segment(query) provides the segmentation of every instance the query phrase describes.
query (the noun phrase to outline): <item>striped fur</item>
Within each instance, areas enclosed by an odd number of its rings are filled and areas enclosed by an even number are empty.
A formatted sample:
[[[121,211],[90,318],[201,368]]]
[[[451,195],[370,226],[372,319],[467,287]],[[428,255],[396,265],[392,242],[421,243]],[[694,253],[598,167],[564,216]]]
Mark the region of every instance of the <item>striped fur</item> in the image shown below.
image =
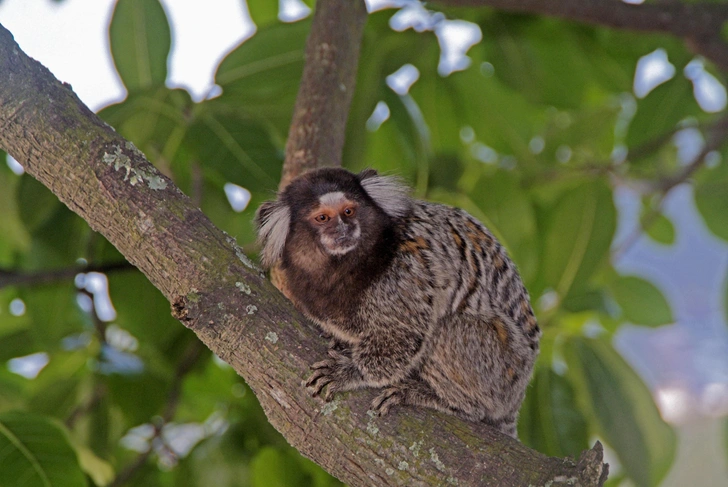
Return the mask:
[[[430,407],[474,421],[482,421],[514,437],[517,417],[538,351],[540,332],[525,288],[512,261],[490,231],[462,209],[410,199],[400,182],[368,170],[356,176],[344,170],[324,169],[294,180],[279,200],[288,211],[260,219],[259,234],[264,245],[264,263],[278,254],[290,299],[334,339],[327,359],[313,365],[314,372],[307,383],[317,395],[326,387],[327,400],[336,392],[366,387],[382,388],[372,407],[383,414],[396,404]],[[342,255],[331,255],[322,243],[323,235],[311,224],[296,217],[307,214],[321,202],[321,196],[338,192],[358,205],[356,225],[362,230],[353,249]],[[286,237],[282,250],[280,240],[284,232]],[[265,226],[284,227],[280,232]],[[292,221],[285,223],[286,213]]]

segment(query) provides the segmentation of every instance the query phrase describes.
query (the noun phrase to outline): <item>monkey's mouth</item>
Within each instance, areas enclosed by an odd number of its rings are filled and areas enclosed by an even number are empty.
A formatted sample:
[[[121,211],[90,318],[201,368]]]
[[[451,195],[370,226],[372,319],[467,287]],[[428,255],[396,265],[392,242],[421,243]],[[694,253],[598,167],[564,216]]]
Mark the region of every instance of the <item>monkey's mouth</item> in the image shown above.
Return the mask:
[[[338,256],[344,255],[355,249],[358,243],[358,239],[353,236],[347,235],[340,235],[336,237],[326,237],[322,238],[322,244],[326,251],[331,255]]]

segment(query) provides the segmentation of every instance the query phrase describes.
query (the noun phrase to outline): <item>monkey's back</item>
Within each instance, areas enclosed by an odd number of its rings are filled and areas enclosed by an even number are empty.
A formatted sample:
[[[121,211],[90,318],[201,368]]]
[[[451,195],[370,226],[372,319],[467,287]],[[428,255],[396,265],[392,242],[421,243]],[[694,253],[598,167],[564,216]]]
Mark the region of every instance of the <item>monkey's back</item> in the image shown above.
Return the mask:
[[[463,210],[439,204],[415,201],[412,214],[404,219],[400,228],[398,249],[393,258],[393,271],[373,287],[386,286],[388,293],[401,293],[388,304],[393,314],[401,314],[401,320],[411,320],[414,335],[423,341],[419,374],[449,405],[471,419],[515,426],[515,419],[537,354],[540,332],[530,304],[528,294],[513,264],[503,247],[483,225]],[[373,295],[382,296],[382,288],[372,290]],[[426,323],[424,317],[435,322]]]

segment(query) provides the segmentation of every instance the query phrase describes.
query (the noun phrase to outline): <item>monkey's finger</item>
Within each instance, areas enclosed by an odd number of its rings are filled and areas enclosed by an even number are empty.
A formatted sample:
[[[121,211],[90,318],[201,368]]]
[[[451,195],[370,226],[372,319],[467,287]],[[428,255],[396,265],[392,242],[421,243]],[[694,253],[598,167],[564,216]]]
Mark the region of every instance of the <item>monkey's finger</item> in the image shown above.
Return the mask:
[[[323,389],[326,385],[331,383],[333,379],[330,378],[330,377],[326,377],[321,380],[317,382],[312,393],[313,398],[314,397],[319,396]],[[328,398],[324,400],[328,401]]]
[[[337,362],[350,359],[350,357],[349,357],[343,353],[346,350],[342,348],[329,348],[327,352],[329,356],[332,359]]]
[[[308,379],[306,383],[306,387],[310,387],[314,386],[319,379],[328,375],[328,371],[327,371],[320,369],[314,372]]]
[[[322,390],[325,386],[333,381],[332,377],[325,375],[320,375],[320,376],[310,379],[307,387],[312,388],[312,396],[316,396],[320,394]]]
[[[328,359],[318,362],[317,362],[311,365],[310,368],[314,370],[329,368],[333,367],[335,361]]]
[[[383,390],[372,402],[372,407],[378,408],[380,404],[389,398],[394,394],[398,392],[398,389],[390,387]]]
[[[400,390],[395,388],[388,388],[372,401],[372,409],[377,412],[382,416],[386,415],[391,407],[400,404],[402,401],[402,395]]]
[[[334,394],[339,391],[339,386],[338,388],[336,382],[332,381],[331,381],[328,386],[324,399],[326,402],[330,402],[333,398]]]

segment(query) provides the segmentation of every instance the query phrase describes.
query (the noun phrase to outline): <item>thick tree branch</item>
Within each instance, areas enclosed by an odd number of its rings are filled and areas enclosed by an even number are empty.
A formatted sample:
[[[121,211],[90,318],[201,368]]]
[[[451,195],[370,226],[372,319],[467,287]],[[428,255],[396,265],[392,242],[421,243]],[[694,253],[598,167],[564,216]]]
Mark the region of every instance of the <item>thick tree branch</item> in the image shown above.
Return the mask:
[[[354,91],[361,41],[367,14],[364,0],[319,0],[316,5],[311,31],[307,40],[304,69],[287,142],[283,172],[280,187],[286,186],[291,179],[308,170],[322,166],[340,166],[349,109]]]
[[[63,202],[103,235],[174,304],[174,315],[195,332],[204,343],[242,376],[257,396],[271,423],[299,450],[350,485],[482,485],[500,486],[545,485],[602,485],[607,475],[600,445],[584,453],[579,461],[546,457],[482,424],[473,424],[427,410],[403,407],[381,419],[367,413],[373,391],[343,395],[327,405],[309,395],[302,385],[310,364],[324,355],[326,346],[314,327],[304,319],[247,258],[231,238],[215,227],[169,180],[154,169],[137,149],[85,107],[70,89],[54,79],[50,72],[22,52],[8,31],[0,26],[0,147],[17,159],[28,173],[50,188]]]
[[[728,44],[722,39],[721,32],[722,26],[728,19],[728,3],[698,2],[692,3],[676,1],[669,1],[636,5],[625,3],[619,0],[436,0],[436,4],[451,6],[487,6],[499,10],[518,13],[537,14],[620,29],[664,33],[683,38],[695,53],[705,56],[724,71],[728,71]]]

